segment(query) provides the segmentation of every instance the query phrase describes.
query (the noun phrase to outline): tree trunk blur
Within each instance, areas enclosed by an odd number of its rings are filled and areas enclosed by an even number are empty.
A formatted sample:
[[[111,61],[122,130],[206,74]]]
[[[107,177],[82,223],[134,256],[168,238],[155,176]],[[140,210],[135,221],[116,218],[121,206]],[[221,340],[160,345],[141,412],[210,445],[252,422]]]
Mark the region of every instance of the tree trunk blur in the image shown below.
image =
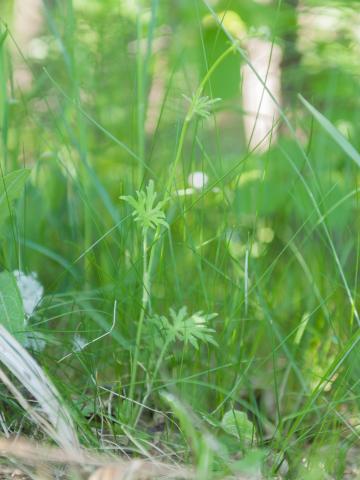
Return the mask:
[[[30,90],[32,83],[32,76],[31,72],[26,64],[26,60],[30,52],[32,40],[38,36],[43,26],[43,9],[42,0],[15,0],[13,11],[13,24],[12,33],[15,43],[11,44],[14,69],[14,85],[24,91]]]
[[[299,0],[285,0],[284,4],[286,19],[286,27],[283,35],[282,36],[284,44],[283,51],[283,58],[281,63],[282,79],[282,92],[284,105],[285,109],[292,107],[299,91],[299,65],[301,58],[301,56],[297,48],[298,28],[298,13],[297,9],[299,5]]]
[[[242,101],[245,114],[244,121],[245,132],[248,143],[248,148],[251,149],[257,146],[258,151],[265,151],[269,146],[269,142],[277,141],[278,129],[275,125],[279,119],[278,109],[269,95],[264,88],[263,82],[285,111],[291,110],[296,100],[296,95],[301,89],[298,72],[301,56],[297,48],[298,28],[298,14],[299,0],[284,0],[283,7],[282,32],[283,48],[266,40],[258,38],[252,38],[248,41],[247,48],[249,60],[262,80],[261,82],[247,64],[242,68],[243,88],[243,97]]]
[[[281,101],[281,60],[282,56],[280,47],[270,41],[258,38],[251,38],[247,44],[247,52],[251,64],[261,79],[261,82],[257,76],[249,66],[245,65],[242,69],[243,88],[242,89],[242,105],[244,112],[244,125],[246,138],[249,150],[257,146],[257,151],[265,151],[269,146],[270,142],[274,142],[277,137],[277,130],[276,123],[279,117],[278,109],[270,95],[265,89],[264,84],[279,104]]]

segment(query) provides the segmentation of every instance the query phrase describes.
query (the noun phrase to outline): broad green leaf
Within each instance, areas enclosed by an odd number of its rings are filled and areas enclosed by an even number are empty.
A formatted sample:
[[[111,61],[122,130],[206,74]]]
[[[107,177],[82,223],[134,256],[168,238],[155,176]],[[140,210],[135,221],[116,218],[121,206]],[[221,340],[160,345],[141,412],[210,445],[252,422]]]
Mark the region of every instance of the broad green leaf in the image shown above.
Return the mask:
[[[350,143],[339,131],[333,124],[314,107],[306,100],[300,95],[299,96],[300,100],[307,109],[314,117],[322,127],[331,137],[348,156],[355,161],[360,168],[360,154]]]
[[[253,423],[248,419],[246,413],[238,410],[230,410],[225,413],[222,419],[221,425],[224,431],[240,440],[244,447],[251,445],[254,439],[254,433],[255,431]]]
[[[20,332],[24,329],[24,314],[21,296],[17,286],[15,278],[11,273],[5,271],[0,273],[0,324],[4,325],[8,331],[14,334]]]
[[[261,474],[264,465],[264,461],[268,453],[265,449],[249,449],[241,459],[233,463],[231,467],[244,474],[248,474],[253,476],[249,478],[264,478]],[[247,476],[243,478],[248,478]]]
[[[0,227],[2,222],[10,215],[10,209],[12,202],[19,198],[22,193],[27,179],[31,170],[23,168],[12,172],[6,175],[0,179]]]

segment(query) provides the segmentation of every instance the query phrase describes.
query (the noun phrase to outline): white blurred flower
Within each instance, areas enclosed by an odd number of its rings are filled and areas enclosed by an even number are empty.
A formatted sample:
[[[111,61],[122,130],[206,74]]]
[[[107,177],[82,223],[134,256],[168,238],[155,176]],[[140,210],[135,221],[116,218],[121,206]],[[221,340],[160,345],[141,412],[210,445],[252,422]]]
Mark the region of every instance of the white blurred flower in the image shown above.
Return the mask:
[[[46,343],[45,337],[40,334],[36,332],[26,332],[23,344],[25,348],[31,350],[35,352],[41,352],[45,349]]]
[[[31,317],[35,309],[41,300],[43,296],[44,292],[44,288],[37,279],[37,276],[35,272],[33,272],[27,275],[23,272],[19,270],[14,270],[13,274],[16,280],[18,288],[20,292],[22,298],[24,311],[25,312],[26,320]]]
[[[36,60],[43,60],[47,57],[49,49],[49,46],[43,38],[38,37],[33,39],[29,42],[27,49],[29,57]]]
[[[79,352],[84,349],[84,348],[87,344],[87,343],[86,339],[78,334],[76,334],[73,339],[73,351],[75,352]]]
[[[204,172],[200,171],[195,171],[190,174],[188,178],[188,184],[192,187],[196,189],[200,189],[204,188],[207,184],[209,179],[207,175]]]
[[[193,171],[188,177],[188,187],[181,189],[177,189],[175,192],[176,196],[187,196],[200,193],[205,188],[209,181],[208,175],[201,171]],[[208,191],[215,193],[219,193],[221,190],[217,187],[215,187]]]

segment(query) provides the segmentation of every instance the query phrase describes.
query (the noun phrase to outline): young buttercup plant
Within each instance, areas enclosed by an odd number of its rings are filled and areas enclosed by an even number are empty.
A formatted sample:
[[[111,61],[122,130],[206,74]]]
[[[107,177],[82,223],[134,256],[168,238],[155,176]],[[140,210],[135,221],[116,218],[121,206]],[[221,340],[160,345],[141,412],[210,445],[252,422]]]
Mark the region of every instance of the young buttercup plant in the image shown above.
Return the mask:
[[[156,204],[156,200],[157,194],[154,190],[154,181],[151,179],[146,187],[146,191],[141,190],[136,192],[137,199],[132,196],[120,196],[120,198],[130,204],[133,208],[132,216],[133,216],[136,222],[138,222],[142,229],[144,235],[147,233],[148,229],[155,229],[162,225],[168,228],[168,224],[165,219],[165,214],[163,209],[167,202],[168,198],[161,200]]]
[[[209,97],[203,95],[204,89],[206,85],[217,68],[225,59],[229,55],[237,49],[237,43],[233,43],[229,48],[222,53],[208,70],[195,92],[191,98],[184,95],[184,97],[189,103],[189,107],[183,123],[177,147],[175,158],[169,174],[166,191],[167,191],[169,195],[173,186],[177,167],[181,159],[187,131],[192,120],[196,115],[206,119],[211,113],[212,106],[220,100],[219,98],[212,99]]]
[[[205,119],[211,115],[212,107],[222,99],[220,98],[216,98],[212,99],[208,96],[202,96],[197,93],[194,93],[191,98],[183,94],[183,97],[190,103],[190,107],[187,114],[186,119],[188,122],[192,119],[195,114]]]
[[[133,399],[134,395],[141,342],[144,319],[150,302],[151,290],[151,260],[155,245],[160,237],[160,233],[161,227],[169,228],[165,215],[164,208],[169,198],[164,198],[156,203],[157,195],[154,189],[154,181],[150,180],[145,190],[137,191],[135,196],[121,196],[120,198],[128,203],[133,209],[132,216],[141,228],[142,232],[142,246],[143,264],[142,287],[142,294],[141,307],[137,329],[135,346],[133,358],[129,394],[129,398]],[[148,234],[149,230],[155,230],[155,236],[148,250]]]
[[[183,306],[178,312],[172,309],[169,310],[169,318],[163,315],[160,316],[156,315],[151,318],[151,323],[156,327],[164,344],[169,344],[177,340],[184,343],[186,346],[189,342],[195,349],[199,349],[199,342],[212,344],[215,346],[219,346],[212,336],[216,331],[208,326],[209,322],[217,316],[217,313],[206,314],[201,311],[199,311],[191,315],[188,314],[187,307]]]
[[[147,392],[141,402],[141,406],[138,412],[136,423],[139,419],[149,397],[151,393],[153,385],[157,378],[158,373],[165,356],[169,349],[170,345],[177,341],[182,342],[185,346],[189,344],[197,350],[199,349],[199,343],[205,344],[209,343],[218,348],[218,345],[214,338],[215,330],[209,327],[209,322],[217,316],[217,313],[206,314],[201,311],[189,315],[187,307],[183,306],[177,311],[170,308],[169,312],[169,316],[155,314],[147,318],[147,323],[148,337],[155,345],[159,351],[157,355],[155,366],[152,370],[152,377],[147,386]]]

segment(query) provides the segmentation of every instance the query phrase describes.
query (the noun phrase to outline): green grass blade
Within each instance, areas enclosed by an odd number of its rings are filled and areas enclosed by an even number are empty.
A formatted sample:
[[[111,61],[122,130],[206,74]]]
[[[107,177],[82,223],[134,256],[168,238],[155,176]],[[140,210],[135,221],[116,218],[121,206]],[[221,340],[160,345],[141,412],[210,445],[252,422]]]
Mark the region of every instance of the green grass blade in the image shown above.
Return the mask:
[[[2,179],[0,182],[0,225],[11,213],[10,207],[12,202],[20,197],[23,191],[26,182],[31,171],[27,169],[19,169],[8,174],[2,177]]]
[[[24,314],[21,296],[14,277],[11,273],[5,271],[0,273],[0,324],[4,325],[10,332],[14,334],[24,329]]]
[[[360,154],[353,146],[339,131],[331,122],[303,97],[299,95],[300,100],[305,107],[314,117],[321,126],[330,136],[347,155],[360,167]]]

